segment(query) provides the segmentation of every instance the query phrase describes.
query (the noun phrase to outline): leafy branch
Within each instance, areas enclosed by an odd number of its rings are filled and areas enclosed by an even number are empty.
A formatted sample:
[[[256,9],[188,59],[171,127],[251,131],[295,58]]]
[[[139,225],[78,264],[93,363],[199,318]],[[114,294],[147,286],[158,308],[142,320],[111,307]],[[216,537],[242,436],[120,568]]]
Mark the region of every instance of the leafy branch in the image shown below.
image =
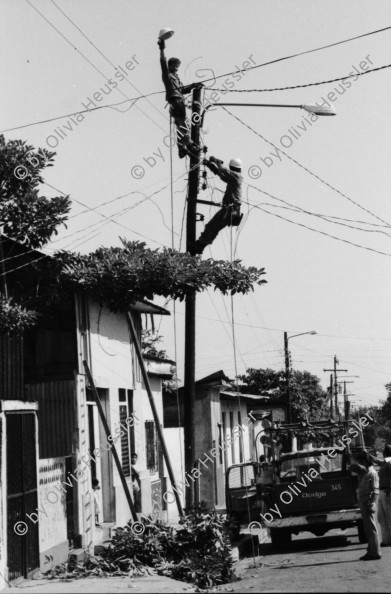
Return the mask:
[[[202,260],[187,253],[182,253],[170,248],[151,250],[145,243],[137,241],[132,242],[122,239],[123,247],[100,248],[91,254],[84,255],[62,251],[56,253],[47,265],[52,266],[52,274],[56,276],[59,287],[74,290],[82,290],[90,292],[113,311],[125,311],[136,301],[162,296],[182,301],[192,291],[201,292],[211,287],[225,294],[246,293],[254,290],[254,286],[268,282],[260,278],[265,274],[264,268],[244,267],[239,260],[231,262],[210,259]]]

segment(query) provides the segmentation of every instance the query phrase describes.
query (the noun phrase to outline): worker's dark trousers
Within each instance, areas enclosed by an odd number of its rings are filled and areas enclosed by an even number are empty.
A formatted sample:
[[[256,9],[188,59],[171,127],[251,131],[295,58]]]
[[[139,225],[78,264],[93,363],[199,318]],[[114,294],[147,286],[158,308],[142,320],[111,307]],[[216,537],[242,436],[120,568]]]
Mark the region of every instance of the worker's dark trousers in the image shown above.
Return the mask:
[[[232,209],[229,207],[224,207],[219,210],[205,226],[205,228],[196,243],[196,253],[201,254],[206,246],[211,244],[217,236],[220,231],[225,227],[236,223],[238,216],[240,217],[240,208]]]
[[[186,107],[183,100],[179,99],[172,99],[170,105],[170,114],[173,118],[177,129],[177,141],[178,147],[182,146],[183,147],[191,143],[190,130],[190,123],[187,117],[186,112]]]
[[[376,556],[380,555],[379,541],[379,537],[375,521],[376,509],[372,512],[368,510],[366,504],[360,503],[359,505],[362,517],[364,531],[368,539],[367,554]]]
[[[391,547],[391,494],[387,495],[387,489],[381,489],[379,494],[378,505],[378,520],[381,528],[382,540],[383,543]]]

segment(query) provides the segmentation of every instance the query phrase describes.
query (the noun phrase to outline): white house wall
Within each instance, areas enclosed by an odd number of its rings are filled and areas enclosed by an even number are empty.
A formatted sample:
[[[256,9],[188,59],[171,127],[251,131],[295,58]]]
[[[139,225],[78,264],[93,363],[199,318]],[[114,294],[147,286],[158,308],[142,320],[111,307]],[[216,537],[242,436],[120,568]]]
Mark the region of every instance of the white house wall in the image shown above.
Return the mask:
[[[233,398],[231,399],[221,399],[221,414],[225,413],[226,425],[226,432],[225,439],[228,439],[232,434],[232,430],[240,425],[242,428],[242,437],[238,435],[237,430],[234,434],[235,438],[231,445],[226,448],[227,467],[239,463],[248,461],[252,459],[251,434],[252,433],[250,427],[243,424],[247,416],[247,403],[246,399]],[[241,446],[243,453],[241,460],[240,453]],[[232,413],[232,423],[230,413]]]
[[[105,308],[101,308],[98,303],[90,301],[89,310],[90,328],[91,371],[96,387],[115,389],[122,388],[132,389],[134,385],[133,378],[133,366],[131,353],[129,332],[125,315],[111,312]]]
[[[133,403],[135,450],[138,455],[137,465],[140,473],[142,498],[142,513],[148,513],[152,512],[151,489],[151,484],[159,479],[158,473],[147,470],[146,452],[145,421],[154,421],[154,419],[145,388],[139,380],[139,373],[134,374],[138,367],[133,358],[129,332],[125,315],[111,312],[107,308],[102,308],[96,303],[90,301],[89,308],[91,373],[97,388],[105,388],[109,390],[110,415],[110,425],[112,433],[119,424],[119,389],[133,390]],[[118,471],[113,460],[113,485],[115,493],[115,516],[117,526],[123,525],[129,521],[131,515],[122,485]],[[157,377],[150,377],[151,387],[161,426],[163,422],[163,408],[161,388],[161,379]],[[132,495],[131,477],[126,477],[129,488]],[[121,460],[120,442],[117,442],[117,451]]]
[[[137,422],[135,425],[135,434],[136,452],[138,455],[138,461],[137,463],[140,473],[142,493],[142,503],[143,513],[147,514],[152,512],[151,484],[160,479],[158,472],[152,472],[147,469],[145,421],[154,421],[154,419],[146,390],[142,383],[136,382],[137,388],[134,393],[134,412],[137,417]],[[161,378],[150,376],[149,380],[161,428],[163,426],[163,404],[161,388]]]
[[[66,507],[66,494],[64,490],[66,488],[62,484],[65,480],[65,457],[56,458],[40,459],[38,465],[38,490],[39,536],[39,546],[41,567],[44,571],[48,569],[48,566],[45,567],[45,555],[51,555],[55,563],[62,561],[67,556],[68,550]]]

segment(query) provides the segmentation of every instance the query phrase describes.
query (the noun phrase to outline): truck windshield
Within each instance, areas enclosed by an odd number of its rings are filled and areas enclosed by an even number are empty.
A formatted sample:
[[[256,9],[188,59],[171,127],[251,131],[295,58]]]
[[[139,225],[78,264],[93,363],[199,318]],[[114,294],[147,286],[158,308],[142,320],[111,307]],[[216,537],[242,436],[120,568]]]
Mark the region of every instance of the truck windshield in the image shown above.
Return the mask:
[[[323,455],[314,455],[309,452],[307,456],[299,456],[294,458],[284,459],[280,460],[280,478],[299,477],[311,468],[315,469],[320,476],[331,472],[341,471],[342,469],[343,458],[342,454],[338,454],[333,458]]]

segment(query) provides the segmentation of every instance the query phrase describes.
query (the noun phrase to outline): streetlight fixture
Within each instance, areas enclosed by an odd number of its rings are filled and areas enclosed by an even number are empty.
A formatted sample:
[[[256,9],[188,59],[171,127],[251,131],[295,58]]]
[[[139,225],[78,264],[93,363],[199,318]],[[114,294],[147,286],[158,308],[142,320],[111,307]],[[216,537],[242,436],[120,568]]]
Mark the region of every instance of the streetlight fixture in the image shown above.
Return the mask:
[[[227,106],[264,107],[287,108],[298,108],[303,109],[308,112],[320,116],[336,116],[336,111],[334,106],[320,106],[316,104],[280,104],[258,103],[232,103],[221,102],[217,103],[212,103],[207,106],[204,111],[205,113],[210,107],[223,106]]]
[[[285,363],[286,387],[286,395],[288,403],[288,423],[291,423],[292,417],[291,403],[290,382],[290,371],[289,356],[288,343],[289,339],[299,336],[306,335],[314,335],[318,333],[313,330],[289,336],[287,332],[284,332],[284,341]]]
[[[159,35],[159,39],[162,40],[166,40],[170,38],[174,33],[174,31],[170,28],[164,28],[160,30]]]

